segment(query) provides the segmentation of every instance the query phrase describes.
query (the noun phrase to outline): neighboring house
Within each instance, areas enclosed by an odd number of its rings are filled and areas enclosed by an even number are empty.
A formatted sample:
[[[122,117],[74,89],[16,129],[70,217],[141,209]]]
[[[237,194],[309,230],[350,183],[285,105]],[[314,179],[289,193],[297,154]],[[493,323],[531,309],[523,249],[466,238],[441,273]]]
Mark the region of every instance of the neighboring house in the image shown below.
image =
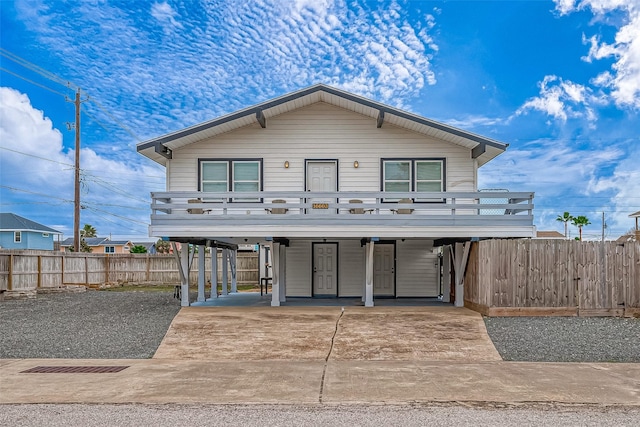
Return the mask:
[[[557,231],[537,231],[536,233],[536,237],[534,238],[541,239],[566,239],[566,237],[561,233]]]
[[[289,297],[361,297],[369,307],[376,297],[442,297],[446,302],[449,297],[448,285],[454,282],[456,306],[463,305],[462,273],[450,280],[450,264],[457,265],[459,274],[464,270],[471,239],[533,237],[533,192],[478,191],[477,169],[505,151],[508,145],[334,88],[320,84],[137,145],[138,152],[166,167],[166,191],[153,193],[150,235],[184,243],[212,246],[235,252],[239,244],[254,244],[268,249],[270,255],[261,257],[269,263],[273,284],[272,305],[278,305]],[[182,253],[182,264],[188,267],[188,256]]]
[[[133,244],[131,241],[126,240],[116,241],[111,241],[109,238],[99,237],[93,238],[84,238],[87,245],[92,249],[92,253],[106,253],[119,254],[128,253]],[[68,252],[72,250],[74,245],[73,238],[67,238],[60,245],[63,251]]]
[[[13,249],[50,250],[54,250],[54,236],[58,236],[63,233],[15,214],[11,213],[0,213],[0,248],[5,249]]]

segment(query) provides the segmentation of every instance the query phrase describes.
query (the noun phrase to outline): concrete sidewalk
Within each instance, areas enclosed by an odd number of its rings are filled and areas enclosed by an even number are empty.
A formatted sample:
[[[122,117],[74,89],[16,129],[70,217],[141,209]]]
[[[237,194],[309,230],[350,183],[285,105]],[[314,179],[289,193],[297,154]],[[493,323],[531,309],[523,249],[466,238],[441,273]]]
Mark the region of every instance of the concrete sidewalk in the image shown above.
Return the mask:
[[[381,403],[408,404],[424,402],[489,402],[493,403],[550,402],[579,404],[640,406],[640,364],[602,364],[499,362],[467,363],[399,361],[280,361],[244,362],[158,359],[132,360],[0,359],[0,404],[41,403],[209,403],[217,404],[263,403],[298,404]],[[37,366],[129,366],[118,373],[50,373],[42,374],[21,372]]]

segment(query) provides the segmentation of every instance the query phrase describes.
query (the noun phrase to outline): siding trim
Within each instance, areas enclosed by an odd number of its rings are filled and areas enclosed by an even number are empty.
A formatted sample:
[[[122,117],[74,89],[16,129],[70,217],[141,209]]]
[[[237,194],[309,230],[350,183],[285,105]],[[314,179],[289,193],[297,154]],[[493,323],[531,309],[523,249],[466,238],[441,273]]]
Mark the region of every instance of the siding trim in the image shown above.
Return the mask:
[[[211,161],[228,162],[227,191],[232,191],[229,187],[233,180],[233,162],[236,161],[258,162],[260,171],[260,187],[259,191],[264,191],[264,162],[263,158],[232,158],[197,158],[197,191],[202,191],[201,186],[202,181],[201,172],[202,163]],[[241,203],[243,202],[238,202],[231,199],[230,203]],[[260,203],[264,200],[260,199]]]
[[[411,175],[411,191],[415,192],[416,174],[415,161],[441,161],[443,166],[442,183],[442,191],[445,192],[447,185],[447,160],[445,157],[415,158],[400,157],[398,158],[380,158],[379,180],[380,184],[380,191],[384,191],[384,161],[407,161],[412,162]],[[444,203],[444,200],[436,201],[414,201],[414,203]],[[385,199],[381,201],[385,204]]]

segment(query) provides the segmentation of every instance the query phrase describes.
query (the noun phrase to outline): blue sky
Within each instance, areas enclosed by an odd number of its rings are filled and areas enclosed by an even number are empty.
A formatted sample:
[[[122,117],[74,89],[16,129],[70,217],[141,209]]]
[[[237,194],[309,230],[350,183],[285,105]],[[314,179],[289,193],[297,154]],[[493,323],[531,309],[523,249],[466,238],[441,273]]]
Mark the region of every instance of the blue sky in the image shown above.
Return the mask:
[[[65,100],[79,86],[88,101],[82,104],[82,224],[91,223],[103,237],[147,239],[150,192],[164,190],[164,169],[135,152],[136,143],[317,83],[325,83],[510,144],[508,151],[479,170],[480,187],[535,192],[535,221],[539,230],[564,230],[555,217],[565,211],[588,217],[593,224],[584,229],[585,238],[600,238],[602,211],[607,217],[607,238],[616,238],[635,225],[628,216],[640,208],[640,0],[470,1],[333,1],[329,0],[173,1],[120,1],[1,0],[0,139],[0,211],[13,212],[72,235],[74,134],[66,125],[75,121],[73,105]]]

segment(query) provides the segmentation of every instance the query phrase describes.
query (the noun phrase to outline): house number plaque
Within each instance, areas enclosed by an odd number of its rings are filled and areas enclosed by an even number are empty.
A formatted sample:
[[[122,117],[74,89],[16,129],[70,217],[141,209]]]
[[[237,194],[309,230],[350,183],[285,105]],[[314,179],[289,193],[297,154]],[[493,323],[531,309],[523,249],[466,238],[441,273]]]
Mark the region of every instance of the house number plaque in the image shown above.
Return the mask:
[[[327,209],[329,208],[329,204],[327,203],[313,203],[312,206],[313,209]]]

